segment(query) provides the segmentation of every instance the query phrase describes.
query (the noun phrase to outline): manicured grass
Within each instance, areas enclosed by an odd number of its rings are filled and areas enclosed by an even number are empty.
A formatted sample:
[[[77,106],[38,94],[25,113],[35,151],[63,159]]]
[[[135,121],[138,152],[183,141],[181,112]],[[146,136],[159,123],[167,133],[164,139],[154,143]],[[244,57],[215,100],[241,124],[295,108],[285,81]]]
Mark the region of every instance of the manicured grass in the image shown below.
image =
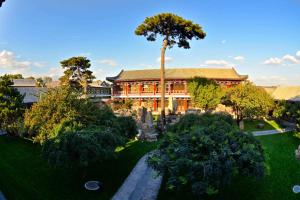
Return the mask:
[[[245,127],[245,131],[256,131],[271,130],[283,128],[275,121],[273,120],[245,120],[244,123]],[[257,125],[259,124],[264,124],[264,127],[262,128],[258,128]]]
[[[296,160],[294,153],[300,143],[300,139],[293,136],[294,133],[287,133],[283,134],[263,136],[257,137],[261,142],[265,150],[265,153],[268,158],[266,163],[268,167],[267,175],[263,178],[258,180],[250,179],[239,177],[233,180],[232,184],[226,188],[217,196],[214,196],[210,199],[230,200],[234,199],[243,200],[292,200],[300,199],[300,194],[294,194],[292,191],[292,186],[296,184],[300,184],[300,161]],[[189,200],[189,194],[183,194],[179,198],[161,188],[159,199],[164,200],[173,199],[171,200],[182,199]]]
[[[81,174],[79,169],[53,169],[43,160],[40,154],[40,146],[24,140],[2,136],[0,138],[0,189],[9,200],[20,199],[77,199],[110,199],[126,178],[136,163],[143,155],[156,147],[156,143],[131,142],[122,150],[118,151],[118,158],[102,163],[98,163],[90,167],[86,178],[82,178]],[[103,191],[86,191],[83,186],[85,180],[98,180],[102,181],[104,187]]]

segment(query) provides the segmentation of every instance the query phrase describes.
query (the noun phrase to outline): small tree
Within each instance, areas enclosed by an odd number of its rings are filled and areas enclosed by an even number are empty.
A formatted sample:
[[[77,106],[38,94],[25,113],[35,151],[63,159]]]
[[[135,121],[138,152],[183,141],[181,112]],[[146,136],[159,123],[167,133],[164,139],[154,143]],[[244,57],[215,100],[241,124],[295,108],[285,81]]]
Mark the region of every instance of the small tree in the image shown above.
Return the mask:
[[[201,26],[198,25],[189,20],[184,19],[177,15],[170,13],[163,13],[151,17],[147,17],[142,24],[137,27],[134,34],[141,36],[145,36],[148,41],[156,41],[157,35],[162,36],[163,40],[161,52],[161,64],[160,68],[161,70],[161,78],[160,82],[161,86],[161,104],[162,128],[165,124],[165,103],[164,98],[165,100],[165,52],[168,46],[171,49],[176,43],[179,48],[190,49],[189,41],[194,38],[198,40],[199,39],[204,39],[206,35]]]
[[[7,76],[11,79],[24,79],[22,75],[23,74],[8,74]]]
[[[94,78],[95,80],[95,76],[92,75],[92,71],[89,70],[90,66],[91,66],[90,61],[90,60],[85,57],[72,57],[72,58],[65,60],[61,61],[61,64],[62,68],[66,69],[64,72],[64,74],[60,79],[62,85],[69,86],[73,87],[77,89],[83,89],[85,95],[87,92],[88,83],[91,83]]]
[[[251,83],[247,82],[248,83],[243,83],[233,87],[227,91],[228,105],[230,105],[233,109],[239,126],[241,121],[242,122],[244,118],[248,118],[263,117],[267,115],[268,113],[272,108],[274,103],[272,97],[262,88],[260,88],[256,86]]]
[[[78,131],[66,131],[60,134],[55,138],[50,139],[45,141],[42,147],[42,154],[50,164],[56,167],[80,167],[83,171],[83,177],[86,173],[86,168],[91,164],[95,162],[99,162],[104,161],[110,159],[116,155],[115,151],[116,147],[123,145],[124,143],[123,137],[122,137],[107,127],[98,128],[88,129]]]
[[[18,91],[18,90],[12,87],[13,83],[11,80],[10,76],[6,75],[0,77],[0,127],[5,130],[10,134],[16,136],[18,133],[18,128],[20,123],[21,123],[24,111],[24,107],[23,103],[24,95],[21,95]]]
[[[198,77],[196,77],[188,81],[188,90],[191,95],[192,103],[193,101],[194,106],[205,110],[206,111],[216,109],[217,105],[221,103],[221,100],[224,95],[224,94],[221,88],[215,81],[204,78]]]
[[[166,184],[166,189],[176,192],[176,196],[184,193],[183,199],[187,195],[193,194],[191,199],[206,199],[205,197],[218,193],[226,185],[230,184],[232,179],[237,176],[262,177],[264,174],[264,163],[265,159],[261,144],[252,136],[236,130],[234,123],[231,117],[227,115],[213,114],[206,113],[202,115],[191,114],[183,116],[178,123],[174,125],[162,139],[158,147],[158,151],[154,152],[150,157],[148,161],[159,173],[164,173]]]
[[[36,79],[36,86],[39,87],[46,87],[48,83],[52,82],[52,78],[50,77],[42,77],[44,78],[40,77]]]

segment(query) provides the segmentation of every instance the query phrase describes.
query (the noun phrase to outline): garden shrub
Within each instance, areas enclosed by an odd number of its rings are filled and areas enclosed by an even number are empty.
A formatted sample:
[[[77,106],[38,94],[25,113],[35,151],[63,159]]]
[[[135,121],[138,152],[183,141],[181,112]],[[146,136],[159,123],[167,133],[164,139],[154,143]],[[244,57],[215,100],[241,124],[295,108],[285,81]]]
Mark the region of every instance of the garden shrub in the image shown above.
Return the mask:
[[[42,146],[42,153],[45,158],[48,162],[54,166],[59,167],[71,167],[73,166],[86,167],[94,162],[107,160],[115,156],[115,150],[117,146],[124,145],[124,141],[122,137],[114,132],[113,129],[106,127],[97,127],[99,128],[88,129],[84,129],[79,131],[73,130],[68,130],[62,133],[57,135],[57,137],[49,139],[44,142]]]
[[[169,132],[165,135],[160,144],[157,151],[148,160],[149,164],[160,173],[165,173],[167,189],[176,192],[191,192],[197,198],[202,198],[217,193],[225,185],[229,184],[233,177],[239,174],[247,176],[262,177],[264,174],[264,157],[263,150],[259,142],[252,136],[238,131],[234,125],[234,121],[229,116],[221,114],[206,114],[204,115],[187,115],[181,118],[181,120],[171,128]]]
[[[122,135],[126,137],[128,139],[133,139],[137,134],[137,126],[135,120],[130,116],[121,116],[117,118],[116,124],[120,127],[120,131]]]
[[[79,94],[75,91],[69,88],[56,88],[54,89],[50,89],[47,94],[44,95],[39,102],[35,103],[30,109],[26,110],[25,115],[25,125],[28,130],[29,136],[33,138],[37,142],[42,143],[49,138],[56,137],[58,132],[55,130],[61,126],[77,126],[76,130],[84,128],[91,126],[113,126],[116,119],[116,117],[110,108],[106,106],[99,108],[93,103],[86,99],[82,99]]]

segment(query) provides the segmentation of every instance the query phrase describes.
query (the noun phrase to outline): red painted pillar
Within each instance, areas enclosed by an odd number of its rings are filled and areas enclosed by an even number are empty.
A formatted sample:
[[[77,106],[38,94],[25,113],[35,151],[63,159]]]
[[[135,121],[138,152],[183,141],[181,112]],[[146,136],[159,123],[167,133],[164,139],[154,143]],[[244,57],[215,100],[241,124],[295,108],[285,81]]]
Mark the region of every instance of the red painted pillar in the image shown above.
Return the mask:
[[[127,84],[126,82],[124,86],[125,88],[125,95],[127,96],[128,95],[128,91]]]
[[[158,99],[154,98],[153,103],[154,111],[157,111],[157,100]]]
[[[130,85],[131,84],[127,83],[127,96],[130,92]]]
[[[142,102],[140,97],[139,102],[139,106],[141,106]]]
[[[186,95],[188,91],[187,90],[187,82],[184,82],[184,94]]]
[[[155,96],[157,88],[156,86],[156,83],[153,83],[153,93]]]
[[[188,104],[187,99],[184,99],[184,111],[187,111],[188,107]]]
[[[139,93],[141,96],[142,90],[142,83],[140,83],[139,86]]]

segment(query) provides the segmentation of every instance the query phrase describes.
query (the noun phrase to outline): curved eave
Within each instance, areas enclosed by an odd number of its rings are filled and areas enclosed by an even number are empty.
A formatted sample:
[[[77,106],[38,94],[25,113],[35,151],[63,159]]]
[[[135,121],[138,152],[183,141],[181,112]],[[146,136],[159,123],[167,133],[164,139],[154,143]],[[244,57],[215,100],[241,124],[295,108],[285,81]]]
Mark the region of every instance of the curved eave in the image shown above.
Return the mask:
[[[121,82],[132,81],[130,82],[135,81],[160,81],[160,78],[155,78],[157,79],[151,78],[145,78],[141,79],[116,79],[112,82]],[[248,76],[247,75],[237,78],[206,78],[208,79],[217,80],[221,80],[238,81],[242,81],[247,80]],[[189,79],[183,78],[179,78],[173,77],[175,78],[168,78],[164,79],[167,81],[170,80],[189,80]],[[189,78],[191,79],[193,78]]]

